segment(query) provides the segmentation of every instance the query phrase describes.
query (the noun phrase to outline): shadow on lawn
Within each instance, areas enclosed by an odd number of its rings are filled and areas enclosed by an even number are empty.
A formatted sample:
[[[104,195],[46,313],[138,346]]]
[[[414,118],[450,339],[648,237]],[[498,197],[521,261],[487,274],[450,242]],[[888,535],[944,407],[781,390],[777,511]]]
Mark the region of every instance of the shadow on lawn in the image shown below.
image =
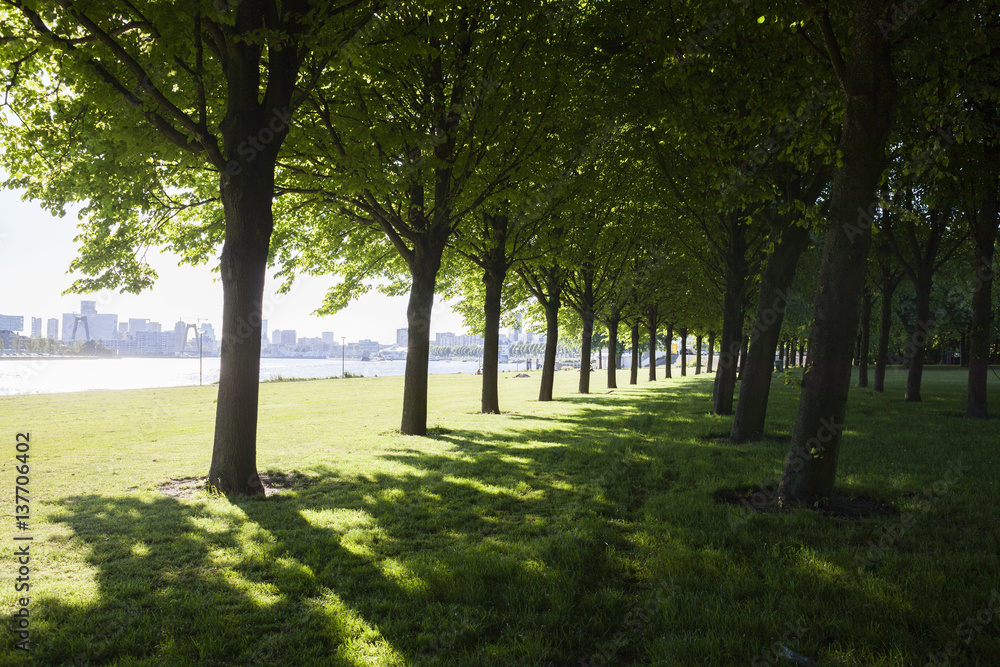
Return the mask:
[[[595,397],[570,397],[579,410],[563,417],[523,417],[523,427],[498,440],[496,434],[445,428],[430,438],[450,445],[456,455],[429,453],[419,448],[427,441],[398,437],[399,448],[381,457],[406,467],[402,473],[347,476],[334,467],[314,468],[302,489],[262,500],[75,497],[60,502],[54,519],[72,531],[68,549],[82,542],[96,577],[97,598],[93,603],[36,599],[34,656],[47,664],[147,661],[166,664],[630,664],[665,656],[746,664],[762,659],[790,616],[803,616],[806,635],[793,648],[808,653],[859,640],[837,624],[854,610],[866,609],[873,629],[862,645],[883,646],[885,628],[894,627],[899,642],[935,632],[893,579],[891,553],[877,579],[854,579],[850,549],[878,535],[870,527],[853,525],[812,533],[772,515],[753,520],[738,530],[726,529],[726,509],[712,503],[706,481],[712,472],[731,477],[751,449],[700,442],[690,419],[692,398],[667,385],[640,395],[617,397],[613,411]],[[669,443],[663,434],[684,428],[684,440]],[[774,550],[786,544],[801,550]]]
[[[169,497],[152,500],[79,496],[61,501],[53,519],[74,531],[68,546],[85,545],[87,563],[96,570],[97,600],[81,604],[49,598],[36,598],[33,656],[45,664],[106,664],[111,662],[149,659],[158,664],[307,664],[329,661],[344,636],[337,623],[307,598],[315,586],[312,577],[296,564],[281,558],[284,550],[250,518],[229,510],[221,516],[211,508],[223,500],[188,504]],[[355,559],[356,567],[365,567],[360,559]]]
[[[557,507],[572,494],[574,503],[594,504],[578,494],[546,488],[545,498],[483,491],[440,474],[341,478],[335,470],[322,470],[321,481],[304,492],[230,504],[222,499],[198,500],[74,497],[61,502],[53,520],[72,529],[71,543],[84,542],[87,563],[96,571],[97,600],[80,604],[68,600],[38,599],[34,609],[34,657],[47,664],[101,664],[146,659],[161,664],[371,664],[376,655],[387,663],[452,664],[498,660],[506,665],[541,662],[575,663],[599,653],[601,638],[614,635],[637,593],[649,585],[630,575],[621,555],[630,550],[624,531],[583,508],[571,526]],[[352,511],[367,519],[354,526],[317,526],[317,515]],[[491,462],[503,478],[530,477],[520,466]],[[468,479],[477,475],[476,464],[467,460],[445,474]],[[618,656],[629,656],[635,648],[615,646]],[[439,467],[432,456],[420,462],[427,469]],[[520,542],[535,539],[529,550]]]

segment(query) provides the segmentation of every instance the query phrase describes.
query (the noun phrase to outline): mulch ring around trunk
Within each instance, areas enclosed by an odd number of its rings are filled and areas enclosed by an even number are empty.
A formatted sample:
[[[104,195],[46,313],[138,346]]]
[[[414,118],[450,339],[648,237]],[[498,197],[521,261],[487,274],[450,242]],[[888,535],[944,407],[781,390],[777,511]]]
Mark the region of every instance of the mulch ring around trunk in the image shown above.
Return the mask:
[[[851,496],[834,494],[826,506],[805,509],[812,509],[821,515],[844,519],[857,520],[873,516],[894,516],[900,514],[900,510],[892,503],[868,496],[860,495]],[[792,508],[779,507],[777,497],[777,484],[765,486],[747,486],[720,488],[712,494],[715,502],[736,505],[744,509],[764,513],[788,513]]]
[[[306,475],[296,470],[288,472],[272,471],[259,472],[259,477],[264,486],[267,496],[277,494],[296,489],[305,488],[316,483],[317,479]],[[165,496],[175,498],[186,498],[207,490],[208,476],[173,478],[161,484],[156,488]]]

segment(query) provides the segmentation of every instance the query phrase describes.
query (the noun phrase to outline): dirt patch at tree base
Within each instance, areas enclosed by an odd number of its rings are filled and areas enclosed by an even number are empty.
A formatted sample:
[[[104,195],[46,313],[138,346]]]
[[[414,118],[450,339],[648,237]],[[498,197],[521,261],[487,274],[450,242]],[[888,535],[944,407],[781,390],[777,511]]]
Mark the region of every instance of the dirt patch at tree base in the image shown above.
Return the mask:
[[[314,484],[318,480],[295,470],[290,472],[268,471],[259,473],[259,477],[265,489],[267,497],[294,489],[305,488]],[[207,490],[208,476],[173,478],[156,487],[163,495],[173,498],[186,498]]]
[[[206,490],[207,476],[202,477],[171,478],[156,488],[165,496],[173,498],[182,498],[189,497],[201,491]]]
[[[827,504],[817,507],[800,507],[813,510],[822,515],[845,519],[861,519],[872,516],[894,516],[900,514],[900,510],[892,503],[868,496],[860,495],[849,496],[835,493]],[[766,487],[754,486],[731,487],[718,489],[712,494],[715,502],[740,506],[742,508],[762,513],[786,513],[796,508],[780,507],[777,498],[777,483]]]

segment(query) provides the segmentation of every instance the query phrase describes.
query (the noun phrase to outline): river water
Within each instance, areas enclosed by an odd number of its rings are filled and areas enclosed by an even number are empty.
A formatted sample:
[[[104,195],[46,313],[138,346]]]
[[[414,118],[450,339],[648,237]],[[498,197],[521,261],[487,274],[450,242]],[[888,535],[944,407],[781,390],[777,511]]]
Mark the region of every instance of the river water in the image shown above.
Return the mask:
[[[123,389],[199,385],[199,358],[121,358],[111,359],[87,358],[0,357],[0,395],[73,392],[100,389]],[[274,379],[279,376],[286,378],[323,378],[342,375],[341,359],[307,359],[261,358],[261,381]],[[404,375],[405,361],[364,361],[347,359],[343,364],[347,372],[368,377]],[[429,369],[430,374],[475,373],[479,366],[476,361],[430,361]],[[202,359],[201,382],[208,385],[219,378],[219,357]],[[500,364],[500,370],[518,370],[515,364]]]

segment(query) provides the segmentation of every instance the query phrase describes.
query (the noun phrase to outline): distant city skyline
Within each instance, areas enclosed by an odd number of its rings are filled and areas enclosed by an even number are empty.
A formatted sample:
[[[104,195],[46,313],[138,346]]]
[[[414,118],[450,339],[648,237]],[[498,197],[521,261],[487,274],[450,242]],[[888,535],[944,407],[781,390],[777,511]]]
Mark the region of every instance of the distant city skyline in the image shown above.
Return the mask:
[[[50,318],[0,313],[0,330],[10,330],[30,338],[47,337],[63,341],[84,337],[84,328],[79,328],[75,316],[87,316],[87,333],[94,339],[119,339],[123,336],[149,332],[165,332],[171,326],[175,329],[182,324],[206,329],[214,335],[216,324],[204,319],[193,321],[178,320],[172,324],[145,318],[124,317],[117,313],[98,311],[95,300],[81,299],[79,308],[60,314],[62,318]],[[295,344],[295,340],[310,339],[320,340],[329,345],[340,345],[335,339],[346,338],[331,331],[322,331],[319,336],[302,336],[297,330],[272,327],[269,320],[262,319],[262,340],[273,346]],[[483,335],[476,333],[456,334],[449,331],[433,333],[432,344],[442,346],[483,345]],[[408,327],[400,327],[385,337],[352,339],[348,337],[347,343],[373,341],[389,346],[406,347],[408,340]],[[514,343],[522,337],[527,342],[532,342],[536,335],[530,331],[524,332],[519,328],[501,329],[501,338]],[[101,321],[103,317],[109,318],[106,323]],[[393,334],[396,341],[390,340]]]
[[[160,276],[153,288],[137,295],[107,291],[96,293],[62,295],[76,276],[66,274],[71,263],[77,256],[76,217],[79,207],[68,207],[66,217],[56,218],[35,202],[21,201],[19,191],[0,191],[0,255],[4,263],[3,288],[0,292],[0,314],[23,317],[27,330],[20,333],[30,335],[31,318],[38,318],[47,323],[50,318],[59,318],[61,339],[63,313],[79,313],[81,300],[96,300],[98,313],[118,314],[119,320],[147,319],[161,324],[164,329],[171,329],[178,320],[193,323],[196,319],[213,323],[218,337],[222,329],[222,286],[209,266],[177,266],[177,256],[151,249],[145,255],[147,261]],[[276,270],[271,268],[265,290],[264,315],[271,330],[296,330],[298,337],[319,337],[324,332],[333,332],[338,340],[343,336],[353,341],[369,339],[391,345],[397,338],[397,330],[406,327],[406,296],[388,297],[373,289],[336,315],[320,317],[311,314],[320,304],[334,277],[299,277],[288,295],[273,293],[279,283],[271,278]],[[431,333],[466,330],[462,318],[439,298],[433,308]]]

